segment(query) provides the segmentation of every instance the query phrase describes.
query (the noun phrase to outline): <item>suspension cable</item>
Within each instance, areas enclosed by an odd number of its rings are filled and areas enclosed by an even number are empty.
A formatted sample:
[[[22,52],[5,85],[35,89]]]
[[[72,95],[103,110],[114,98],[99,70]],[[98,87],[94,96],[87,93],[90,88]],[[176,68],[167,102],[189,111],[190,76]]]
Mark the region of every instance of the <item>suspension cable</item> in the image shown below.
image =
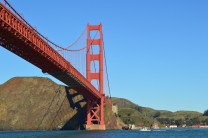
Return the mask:
[[[76,41],[75,41],[70,45],[65,48],[66,49],[68,49],[75,45],[81,38],[83,36],[87,29],[87,26],[81,34]]]
[[[104,54],[105,66],[107,78],[108,86],[110,98],[111,98],[111,93],[110,84],[108,72],[107,63],[105,51],[104,40],[103,42],[103,46]],[[102,33],[102,35],[103,35],[103,34]]]
[[[21,20],[25,23],[34,31],[41,37],[48,42],[53,45],[63,50],[70,51],[80,51],[86,48],[87,47],[82,48],[78,50],[69,50],[66,48],[64,48],[56,44],[44,36],[40,33],[33,27],[19,14],[12,6],[7,0],[2,0],[5,2],[5,6],[7,4],[14,12]],[[78,40],[77,40],[69,46],[67,47],[70,47],[74,45],[77,41],[79,41],[79,40],[84,33],[86,30],[86,28],[84,31],[78,39]]]
[[[24,22],[32,29],[40,36],[47,41],[57,47],[62,49],[62,47],[54,43],[41,34],[33,27],[19,14],[11,5],[11,4],[8,3],[7,0],[4,0],[4,1],[15,13],[16,15],[17,13],[17,17],[18,15],[23,22]]]
[[[87,27],[86,27],[79,37],[78,38],[78,39],[68,46],[63,49],[57,51],[67,50],[68,51],[77,52],[82,50],[86,48],[86,46],[80,49],[76,50],[69,50],[69,48],[70,48],[76,44],[82,37],[86,31],[87,29]]]

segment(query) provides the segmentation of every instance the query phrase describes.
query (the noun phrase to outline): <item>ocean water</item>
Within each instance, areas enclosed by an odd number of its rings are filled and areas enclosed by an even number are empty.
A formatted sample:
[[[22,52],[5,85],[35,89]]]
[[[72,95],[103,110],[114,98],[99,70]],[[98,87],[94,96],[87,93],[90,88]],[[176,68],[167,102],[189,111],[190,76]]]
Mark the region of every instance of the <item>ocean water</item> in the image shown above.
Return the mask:
[[[157,130],[148,131],[130,130],[117,130],[97,131],[9,131],[5,132],[5,131],[0,132],[0,138],[208,138],[208,129],[161,129]]]

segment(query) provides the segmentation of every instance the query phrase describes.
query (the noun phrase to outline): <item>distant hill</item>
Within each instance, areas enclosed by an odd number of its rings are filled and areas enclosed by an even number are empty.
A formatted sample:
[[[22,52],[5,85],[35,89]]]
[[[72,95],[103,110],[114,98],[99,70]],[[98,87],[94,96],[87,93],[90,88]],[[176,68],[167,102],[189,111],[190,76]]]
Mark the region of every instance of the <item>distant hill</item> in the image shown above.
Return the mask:
[[[126,99],[122,98],[117,98],[113,97],[112,99],[112,103],[117,105],[119,110],[119,117],[127,124],[131,124],[133,123],[139,126],[145,126],[149,127],[150,126],[155,122],[157,122],[158,123],[160,127],[162,127],[170,125],[177,125],[179,126],[186,125],[190,126],[196,124],[208,124],[208,118],[207,116],[203,116],[202,113],[201,113],[194,111],[180,111],[174,112],[163,110],[156,110],[151,108],[145,107],[140,106]]]

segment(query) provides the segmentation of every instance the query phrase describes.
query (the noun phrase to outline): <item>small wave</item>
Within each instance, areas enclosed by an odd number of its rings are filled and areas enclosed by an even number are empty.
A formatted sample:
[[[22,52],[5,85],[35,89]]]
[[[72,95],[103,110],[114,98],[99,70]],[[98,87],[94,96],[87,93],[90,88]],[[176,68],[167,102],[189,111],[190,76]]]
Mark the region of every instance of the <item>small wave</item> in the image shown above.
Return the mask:
[[[151,130],[154,131],[167,131],[165,130]]]

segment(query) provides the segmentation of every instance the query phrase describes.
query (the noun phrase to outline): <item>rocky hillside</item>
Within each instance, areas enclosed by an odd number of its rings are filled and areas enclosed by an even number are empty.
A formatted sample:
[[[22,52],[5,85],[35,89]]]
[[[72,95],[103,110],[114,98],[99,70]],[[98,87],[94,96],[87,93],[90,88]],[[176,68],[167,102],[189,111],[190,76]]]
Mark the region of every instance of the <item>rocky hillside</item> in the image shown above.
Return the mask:
[[[35,77],[17,77],[8,81],[0,86],[0,130],[44,130],[67,129],[83,129],[86,119],[86,102],[82,95],[80,95],[74,90],[64,86],[59,85],[47,78]],[[115,129],[121,127],[117,123],[117,119],[110,109],[106,114],[106,119],[107,128],[111,129]],[[113,121],[113,122],[108,119],[109,114]],[[104,108],[108,108],[107,106]]]

